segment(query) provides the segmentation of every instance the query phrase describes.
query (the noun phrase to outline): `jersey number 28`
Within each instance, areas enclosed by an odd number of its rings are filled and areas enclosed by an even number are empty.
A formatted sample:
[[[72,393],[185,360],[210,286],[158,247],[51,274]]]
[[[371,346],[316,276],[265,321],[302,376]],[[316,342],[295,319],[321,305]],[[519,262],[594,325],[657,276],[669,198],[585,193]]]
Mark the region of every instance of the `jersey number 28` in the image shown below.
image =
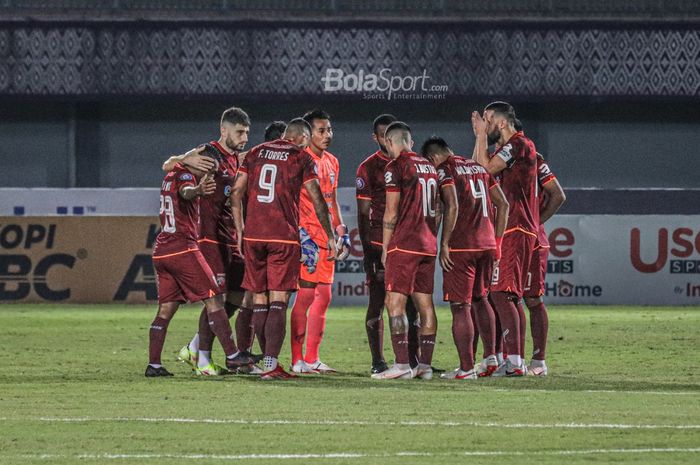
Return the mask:
[[[159,213],[164,214],[164,218],[162,230],[167,233],[172,233],[176,232],[176,225],[175,221],[173,201],[171,197],[162,195],[160,197],[160,206]]]

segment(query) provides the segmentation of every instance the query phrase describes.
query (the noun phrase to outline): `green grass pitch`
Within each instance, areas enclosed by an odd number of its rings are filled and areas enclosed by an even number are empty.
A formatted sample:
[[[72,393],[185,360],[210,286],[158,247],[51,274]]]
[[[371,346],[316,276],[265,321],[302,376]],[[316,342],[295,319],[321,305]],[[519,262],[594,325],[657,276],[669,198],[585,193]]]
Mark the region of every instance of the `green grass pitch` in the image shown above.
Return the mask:
[[[247,463],[264,464],[525,464],[633,463],[638,464],[700,464],[700,311],[696,308],[606,307],[554,307],[550,309],[549,377],[451,382],[439,380],[375,381],[368,377],[369,359],[364,328],[364,309],[331,307],[321,357],[342,372],[336,375],[307,377],[289,381],[264,382],[250,377],[192,378],[187,367],[175,361],[175,354],[196,329],[197,307],[184,307],[171,324],[164,353],[164,363],[177,377],[168,379],[145,379],[143,373],[147,360],[147,329],[155,311],[155,306],[56,306],[4,305],[0,312],[0,464],[132,463],[137,464]],[[449,311],[440,308],[438,340],[433,365],[448,369],[456,367],[456,354],[451,339]],[[288,342],[280,361],[289,365]],[[390,344],[384,345],[387,359],[391,358]],[[217,345],[214,357],[222,359]]]

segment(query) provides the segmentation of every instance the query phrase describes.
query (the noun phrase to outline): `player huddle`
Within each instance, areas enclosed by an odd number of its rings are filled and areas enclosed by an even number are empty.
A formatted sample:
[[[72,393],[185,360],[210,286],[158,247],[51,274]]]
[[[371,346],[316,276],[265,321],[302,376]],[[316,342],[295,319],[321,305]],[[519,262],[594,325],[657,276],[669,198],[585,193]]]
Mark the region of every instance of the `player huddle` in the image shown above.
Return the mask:
[[[532,319],[533,353],[528,372],[539,375],[548,374],[544,360],[548,319],[542,299],[548,247],[542,225],[564,202],[564,193],[532,142],[524,136],[511,105],[496,101],[471,117],[476,141],[472,159],[455,155],[444,140],[435,136],[424,142],[420,154],[413,152],[411,128],[391,115],[382,115],[374,121],[373,136],[379,147],[357,170],[358,224],[370,297],[365,326],[372,356],[373,379],[431,378],[437,323],[433,299],[435,263],[438,258],[443,271],[443,293],[452,310],[452,330],[460,367],[440,377],[451,379],[475,379],[480,376],[523,376],[528,370],[524,362],[526,318],[521,302],[524,297]],[[265,142],[244,153],[250,123],[246,113],[233,107],[222,114],[220,139],[165,162],[167,173],[161,189],[161,228],[152,254],[158,278],[159,309],[150,329],[148,376],[172,376],[159,361],[168,324],[181,302],[204,302],[197,335],[180,352],[180,358],[192,365],[197,375],[216,375],[230,372],[257,374],[263,379],[287,379],[298,373],[326,373],[336,371],[318,359],[336,262],[349,256],[350,240],[337,203],[338,160],[328,151],[333,135],[329,114],[317,109],[289,122],[269,125]],[[285,338],[287,306],[292,292],[298,292],[291,313],[291,374],[277,361]],[[384,362],[383,351],[383,307],[387,308],[395,363],[390,367]],[[211,362],[212,339],[218,338],[226,356],[226,368]],[[478,336],[483,341],[484,359],[475,366],[474,353]],[[250,353],[256,336],[264,355]],[[240,308],[235,323],[235,342],[229,318]]]

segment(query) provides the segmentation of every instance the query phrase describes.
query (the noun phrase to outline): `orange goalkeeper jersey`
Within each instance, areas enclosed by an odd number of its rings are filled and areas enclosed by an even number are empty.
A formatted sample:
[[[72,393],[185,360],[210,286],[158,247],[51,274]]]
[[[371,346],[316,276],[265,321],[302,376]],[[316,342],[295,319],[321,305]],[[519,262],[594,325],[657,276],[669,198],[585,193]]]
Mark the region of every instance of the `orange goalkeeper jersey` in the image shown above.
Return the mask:
[[[336,201],[335,192],[338,186],[339,172],[339,163],[336,157],[327,151],[324,151],[320,157],[314,154],[309,147],[305,150],[312,156],[316,164],[321,191],[332,217],[332,226],[335,227],[339,224],[338,218],[335,218],[335,210],[334,205]],[[316,216],[312,200],[305,189],[302,189],[300,199],[299,214],[300,212],[300,226],[304,227],[310,236],[321,248],[327,244],[328,238],[319,221]]]

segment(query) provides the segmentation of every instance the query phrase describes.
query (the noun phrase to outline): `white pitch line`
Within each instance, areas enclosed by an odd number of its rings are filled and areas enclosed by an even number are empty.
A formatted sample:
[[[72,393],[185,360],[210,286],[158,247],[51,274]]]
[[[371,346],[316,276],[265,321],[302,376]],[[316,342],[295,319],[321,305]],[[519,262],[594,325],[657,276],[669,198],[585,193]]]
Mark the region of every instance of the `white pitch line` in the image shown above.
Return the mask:
[[[412,451],[378,454],[348,452],[326,453],[286,454],[174,454],[139,453],[130,454],[118,453],[84,454],[75,455],[55,454],[31,454],[15,456],[5,455],[0,456],[8,458],[47,459],[167,459],[194,460],[217,460],[226,461],[259,459],[263,460],[334,459],[415,457],[506,456],[560,456],[583,455],[622,454],[677,453],[700,453],[700,448],[654,448],[618,449],[593,449],[537,451],[528,452],[520,451],[471,451],[439,453]]]
[[[41,417],[37,419],[26,418],[15,419],[15,421],[35,421],[63,423],[112,422],[178,423],[203,424],[270,425],[337,426],[423,426],[446,427],[471,427],[504,428],[518,429],[527,428],[598,429],[668,429],[689,430],[700,429],[700,425],[621,424],[603,423],[515,423],[481,422],[441,421],[399,421],[393,422],[350,420],[261,420],[200,418],[162,418],[140,417]]]
[[[575,393],[598,394],[626,394],[652,395],[677,396],[700,395],[700,391],[695,392],[681,391],[645,391],[623,390],[586,390],[576,391],[557,389],[517,389],[495,388],[488,391],[496,392],[519,393]]]

